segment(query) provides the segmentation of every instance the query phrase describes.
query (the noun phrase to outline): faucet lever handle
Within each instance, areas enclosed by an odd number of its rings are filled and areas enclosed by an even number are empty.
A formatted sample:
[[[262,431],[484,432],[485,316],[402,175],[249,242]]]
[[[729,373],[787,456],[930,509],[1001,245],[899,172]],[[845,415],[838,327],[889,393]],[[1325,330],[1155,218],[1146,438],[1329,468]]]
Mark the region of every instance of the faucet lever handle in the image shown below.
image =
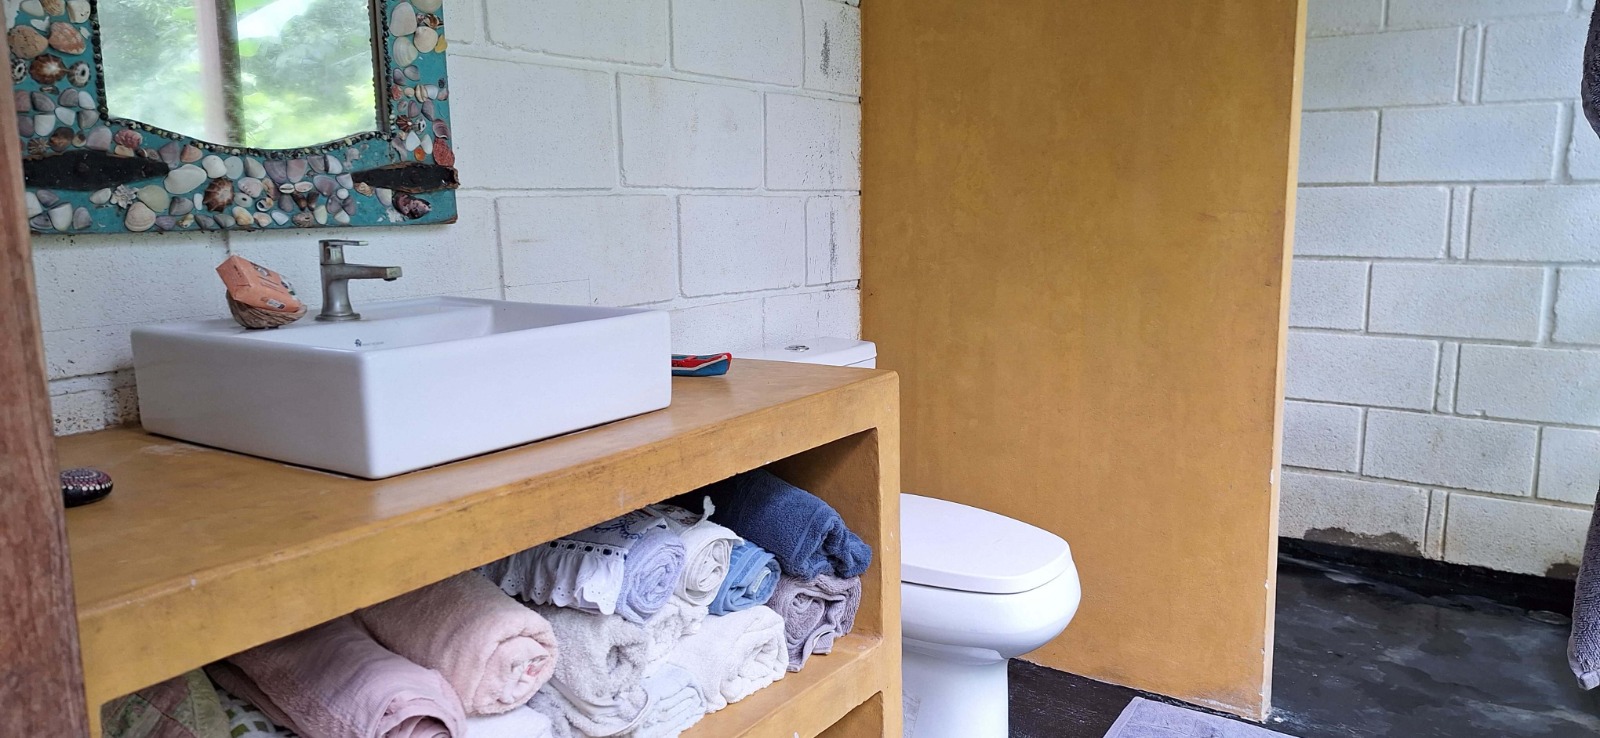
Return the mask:
[[[343,249],[349,246],[365,246],[369,242],[362,240],[334,239],[325,239],[319,241],[321,255],[320,264],[325,265],[339,265],[345,263]]]

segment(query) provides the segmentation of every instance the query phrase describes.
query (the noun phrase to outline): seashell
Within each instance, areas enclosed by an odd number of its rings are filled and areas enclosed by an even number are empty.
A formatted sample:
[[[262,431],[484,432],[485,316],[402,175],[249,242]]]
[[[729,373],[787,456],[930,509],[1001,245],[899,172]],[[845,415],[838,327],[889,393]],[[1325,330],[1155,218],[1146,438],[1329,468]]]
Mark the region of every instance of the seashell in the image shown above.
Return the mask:
[[[327,165],[327,157],[321,156],[317,156],[307,160],[310,166],[311,172],[317,175],[321,175],[326,173]]]
[[[60,123],[64,126],[73,126],[76,121],[76,112],[68,108],[62,107],[58,107],[55,111],[55,116]]]
[[[48,94],[37,91],[27,95],[33,109],[39,112],[52,112],[57,108],[57,103]]]
[[[407,115],[412,118],[419,118],[421,115],[422,109],[419,101],[414,100],[406,102]]]
[[[406,88],[405,88],[398,84],[391,84],[389,88],[389,98],[392,100],[399,100],[404,96]]]
[[[337,212],[342,212],[344,208],[344,201],[337,197],[329,197],[326,203],[326,208],[330,213]]]
[[[350,217],[345,211],[340,211],[333,214],[333,220],[340,225],[348,225],[352,222]]]
[[[236,193],[232,195],[231,204],[236,207],[249,207],[254,205],[255,199],[243,193]]]
[[[291,220],[295,226],[302,228],[308,228],[315,225],[315,219],[311,212],[299,212],[294,215]]]
[[[414,45],[419,54],[432,52],[439,41],[439,36],[438,31],[433,28],[426,26],[420,26],[415,31],[413,38]]]
[[[261,161],[253,158],[244,159],[244,165],[246,176],[260,180],[268,175]]]
[[[68,19],[75,23],[83,23],[89,20],[92,11],[92,7],[89,0],[67,0],[66,4],[66,8]]]
[[[130,148],[119,144],[115,146],[112,152],[115,156],[124,157],[132,157],[137,153]]]
[[[402,67],[412,64],[417,60],[419,53],[415,45],[409,37],[399,37],[394,39],[391,45],[391,62]]]
[[[389,31],[391,35],[398,37],[409,36],[418,30],[418,11],[411,2],[399,2],[390,13]],[[399,65],[404,66],[410,62]]]
[[[19,134],[21,138],[26,139],[30,138],[34,135],[35,129],[33,116],[29,115],[19,115],[17,118],[17,125]]]
[[[81,131],[74,133],[73,146],[81,149],[86,141],[85,136]]]
[[[263,228],[268,227],[272,221],[271,216],[265,212],[259,212],[254,215],[253,219],[256,226]]]
[[[440,101],[447,101],[449,97],[449,90],[445,85],[445,81],[441,79],[439,85],[438,84],[439,90],[436,99]]]
[[[437,13],[441,8],[444,0],[412,0],[412,3],[418,12],[425,13]]]
[[[75,88],[68,88],[62,91],[58,99],[60,105],[64,107],[75,108],[79,106],[81,92]]]
[[[54,207],[47,212],[52,228],[59,231],[65,231],[70,229],[72,221],[73,206],[69,203],[62,203]]]
[[[44,206],[39,200],[35,192],[31,191],[24,192],[26,212],[29,217],[38,215],[43,212]]]
[[[372,186],[365,182],[356,184],[355,191],[364,196],[370,197],[374,195],[374,190]]]
[[[50,148],[58,152],[66,149],[72,145],[76,137],[76,133],[72,129],[65,127],[58,127],[49,135],[49,144]]]
[[[203,151],[197,146],[191,144],[184,147],[181,154],[181,161],[192,164],[201,160],[204,155]]]
[[[167,176],[164,182],[165,189],[172,194],[180,194],[192,191],[206,182],[208,178],[208,172],[199,166],[189,164],[174,169]]]
[[[216,178],[209,183],[204,192],[202,202],[204,209],[221,212],[234,201],[233,182],[226,178]]]
[[[282,160],[266,160],[264,164],[266,176],[279,183],[288,181],[287,164]]]
[[[297,194],[293,196],[294,204],[298,210],[311,210],[322,196],[316,192],[311,193]]]
[[[289,182],[297,182],[306,177],[309,172],[309,163],[303,159],[293,159],[286,162],[286,171]]]
[[[66,10],[64,0],[41,0],[41,6],[46,16],[54,17],[64,14]]]
[[[195,223],[195,214],[191,213],[178,217],[177,224],[179,228],[188,229],[192,227]]]
[[[201,161],[201,167],[207,177],[214,178],[223,177],[228,173],[221,157],[214,155],[210,155],[204,157]]]
[[[437,121],[438,115],[436,101],[431,100],[424,100],[421,105],[421,113],[426,119]]]
[[[285,183],[278,185],[277,189],[279,193],[288,194],[294,192],[294,183]]]
[[[336,155],[328,155],[326,158],[327,173],[337,175],[343,173],[344,169],[344,164]]]
[[[386,188],[376,188],[375,193],[380,203],[386,207],[393,207],[394,191]]]
[[[166,144],[158,149],[158,157],[170,168],[176,168],[181,165],[181,161],[180,157],[182,148],[182,144],[178,142],[174,141]]]
[[[313,210],[313,217],[316,223],[320,225],[326,225],[328,221],[328,213],[327,208],[323,205],[317,205]]]
[[[110,188],[104,188],[93,192],[89,197],[91,204],[98,206],[105,206],[111,201],[112,192]]]
[[[137,131],[130,129],[123,129],[115,133],[114,138],[116,145],[132,148],[138,147],[142,142],[142,137]]]
[[[53,130],[55,126],[55,117],[53,113],[48,114],[37,114],[32,117],[33,123],[33,128],[36,136],[49,136],[48,132]]]
[[[77,124],[80,130],[89,130],[94,128],[100,120],[99,111],[90,109],[91,110],[79,110],[76,115],[77,120]]]
[[[197,214],[195,219],[199,226],[204,230],[216,230],[218,227],[218,220],[209,215],[203,214]]]
[[[274,224],[281,226],[286,225],[289,223],[290,218],[287,212],[279,211],[275,211],[269,214]]]
[[[450,134],[449,124],[442,120],[434,120],[431,127],[433,134],[436,139],[450,139]]]
[[[347,173],[336,176],[336,180],[340,185],[341,187],[348,188],[353,186],[353,178],[351,174]]]
[[[237,156],[231,156],[223,161],[224,169],[224,174],[222,175],[234,180],[238,180],[244,176],[244,164],[242,159]]]
[[[32,106],[32,94],[26,91],[18,90],[13,93],[15,113],[24,113],[31,112]]]
[[[343,202],[343,211],[347,214],[353,216],[356,214],[358,207],[358,203],[352,199],[345,199]]]
[[[313,188],[312,182],[306,181],[301,181],[294,184],[293,189],[294,192],[303,194],[311,191]]]
[[[393,206],[400,214],[408,219],[414,220],[422,218],[431,212],[431,204],[427,201],[406,193],[396,193],[393,197]]]
[[[448,42],[446,36],[440,32],[437,36],[436,44],[433,49],[433,52],[438,53],[444,53],[448,47]]]
[[[453,151],[445,140],[441,139],[435,139],[433,143],[432,152],[433,158],[435,163],[441,166],[454,168],[456,160]]]
[[[41,214],[30,219],[29,224],[33,230],[42,232],[47,231],[52,227],[48,215]]]
[[[51,24],[48,40],[50,46],[56,50],[68,56],[73,56],[83,53],[86,48],[86,42],[81,32],[72,24],[65,22],[56,22]]]
[[[419,68],[415,65],[410,65],[398,70],[398,74],[406,80],[416,81],[420,80],[421,73]],[[395,80],[398,82],[401,80]]]
[[[172,202],[168,209],[169,214],[176,216],[183,216],[188,214],[194,210],[194,202],[189,198],[175,198]]]
[[[71,224],[73,230],[83,230],[89,228],[93,223],[93,219],[91,214],[87,208],[81,206],[74,209]]]
[[[146,205],[153,211],[164,211],[170,206],[171,196],[164,187],[157,185],[148,185],[137,189],[138,200]]]
[[[112,142],[112,136],[109,128],[102,126],[96,126],[85,135],[86,147],[98,151],[107,151],[111,148]],[[86,113],[91,111],[83,111]]]
[[[90,81],[91,67],[87,62],[80,61],[73,64],[68,68],[68,81],[76,87],[86,87]],[[82,102],[79,103],[81,107],[93,107],[94,99],[85,93]]]
[[[327,175],[319,175],[312,180],[313,187],[324,196],[330,196],[339,188],[335,178]]]
[[[231,213],[224,213],[215,216],[214,221],[222,228],[230,228],[234,226],[235,222]]]
[[[21,59],[13,58],[11,67],[12,73],[12,81],[15,83],[20,82],[27,77],[30,65],[28,61]]]
[[[47,209],[52,208],[61,203],[60,197],[51,190],[41,189],[34,193],[37,200],[42,208]]]
[[[390,140],[391,147],[395,149],[399,153],[403,155],[408,152],[405,144],[405,136],[401,134],[397,133]]]
[[[247,227],[254,222],[254,214],[242,207],[234,207],[230,214],[236,225]]]
[[[135,232],[144,232],[149,230],[154,226],[156,218],[155,212],[143,202],[137,202],[129,206],[125,216],[124,223],[128,230]]]
[[[238,189],[242,192],[253,198],[261,196],[264,189],[261,180],[251,177],[238,179],[237,183]]]
[[[49,54],[43,54],[33,58],[28,67],[30,76],[35,80],[44,85],[52,85],[61,80],[68,73],[64,62],[59,57]]]
[[[414,132],[408,132],[403,140],[404,147],[402,150],[403,153],[413,151],[421,146],[421,141],[419,136]]]
[[[276,203],[276,207],[281,210],[288,211],[296,209],[296,204],[293,195],[284,194],[279,196]],[[271,206],[263,208],[258,208],[263,211],[271,210]],[[268,203],[267,199],[261,202]]]
[[[32,27],[22,25],[11,28],[7,34],[7,43],[12,54],[21,59],[31,59],[44,53],[48,47],[49,43],[45,37]]]
[[[176,218],[170,215],[158,215],[155,219],[155,226],[158,230],[163,231],[173,230],[176,226],[177,222]]]
[[[88,90],[81,90],[78,105],[80,109],[92,109],[97,108],[96,100]]]

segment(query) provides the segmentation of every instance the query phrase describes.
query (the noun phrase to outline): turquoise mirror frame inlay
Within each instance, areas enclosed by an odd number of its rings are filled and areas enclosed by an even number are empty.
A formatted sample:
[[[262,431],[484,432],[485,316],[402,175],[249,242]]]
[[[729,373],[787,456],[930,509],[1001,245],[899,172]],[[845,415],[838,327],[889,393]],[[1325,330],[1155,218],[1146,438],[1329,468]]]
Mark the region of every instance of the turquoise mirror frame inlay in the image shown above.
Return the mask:
[[[107,114],[96,0],[2,0],[12,15],[7,35],[24,168],[29,225],[35,233],[101,233],[238,230],[452,223],[456,218],[454,153],[451,138],[442,0],[374,0],[374,36],[380,49],[379,104],[387,105],[377,130],[305,149],[263,150],[213,144]]]

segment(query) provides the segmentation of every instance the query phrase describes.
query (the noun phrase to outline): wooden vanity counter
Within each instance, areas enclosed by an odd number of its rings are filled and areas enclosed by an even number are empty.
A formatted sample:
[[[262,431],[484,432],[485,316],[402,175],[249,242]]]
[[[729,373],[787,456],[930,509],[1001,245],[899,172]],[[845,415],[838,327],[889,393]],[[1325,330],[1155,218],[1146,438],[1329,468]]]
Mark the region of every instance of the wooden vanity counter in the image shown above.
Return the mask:
[[[740,360],[726,377],[675,379],[671,408],[600,427],[385,480],[361,480],[180,442],[127,428],[61,438],[57,443],[62,467],[93,466],[112,474],[116,489],[107,500],[66,512],[90,719],[103,702],[232,654],[331,619],[635,509],[763,465],[827,500],[875,550],[855,633],[839,642],[833,655],[811,659],[805,669],[706,719],[689,736],[901,735],[898,506],[899,476],[898,379],[892,372]]]

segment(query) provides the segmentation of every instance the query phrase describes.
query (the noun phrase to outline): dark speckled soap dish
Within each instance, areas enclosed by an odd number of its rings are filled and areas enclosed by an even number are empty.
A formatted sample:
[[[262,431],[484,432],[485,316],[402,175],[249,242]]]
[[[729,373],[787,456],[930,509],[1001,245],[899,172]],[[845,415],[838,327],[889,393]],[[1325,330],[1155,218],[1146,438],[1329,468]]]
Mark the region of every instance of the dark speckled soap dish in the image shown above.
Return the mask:
[[[60,480],[65,507],[70,508],[89,504],[101,500],[111,493],[113,484],[110,476],[100,470],[89,468],[76,468],[60,472]]]

